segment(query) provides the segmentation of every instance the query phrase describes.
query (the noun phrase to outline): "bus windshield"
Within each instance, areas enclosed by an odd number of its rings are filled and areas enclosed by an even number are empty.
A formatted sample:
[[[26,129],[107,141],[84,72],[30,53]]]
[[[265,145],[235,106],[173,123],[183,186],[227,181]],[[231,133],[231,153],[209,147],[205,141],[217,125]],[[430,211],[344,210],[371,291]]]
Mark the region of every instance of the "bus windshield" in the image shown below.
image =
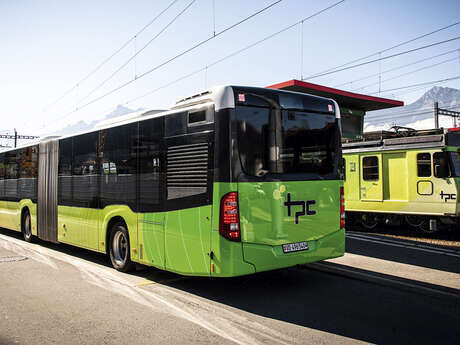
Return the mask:
[[[239,156],[243,171],[248,175],[260,177],[270,173],[278,174],[291,173],[304,173],[313,174],[312,178],[324,178],[328,175],[332,177],[337,174],[339,153],[339,129],[335,114],[328,114],[305,111],[301,109],[289,110],[278,107],[244,106],[237,106],[236,110],[238,145]]]

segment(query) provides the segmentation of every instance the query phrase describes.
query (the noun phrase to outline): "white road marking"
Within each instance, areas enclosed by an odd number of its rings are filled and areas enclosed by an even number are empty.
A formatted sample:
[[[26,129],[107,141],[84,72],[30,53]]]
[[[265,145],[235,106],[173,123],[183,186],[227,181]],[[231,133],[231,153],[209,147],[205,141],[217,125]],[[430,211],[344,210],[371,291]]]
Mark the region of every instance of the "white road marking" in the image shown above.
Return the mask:
[[[249,334],[251,333],[267,339],[272,343],[287,345],[296,342],[294,339],[262,324],[249,317],[243,316],[226,308],[215,302],[207,302],[205,298],[200,298],[189,293],[159,284],[152,285],[154,289],[147,289],[136,286],[143,278],[119,272],[111,268],[94,263],[48,248],[26,242],[0,234],[0,246],[15,253],[26,256],[36,261],[49,266],[57,270],[59,269],[54,260],[58,260],[70,264],[78,269],[83,279],[91,284],[125,297],[135,302],[150,308],[156,312],[166,313],[164,306],[169,307],[169,314],[185,319],[219,336],[238,344],[257,344],[261,342]]]

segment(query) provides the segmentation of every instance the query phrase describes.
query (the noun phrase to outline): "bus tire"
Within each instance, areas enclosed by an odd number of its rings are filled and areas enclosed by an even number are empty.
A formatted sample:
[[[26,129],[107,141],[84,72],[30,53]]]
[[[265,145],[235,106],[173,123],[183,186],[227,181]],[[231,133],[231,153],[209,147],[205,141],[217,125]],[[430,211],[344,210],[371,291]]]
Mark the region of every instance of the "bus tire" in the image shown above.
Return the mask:
[[[30,212],[26,209],[23,213],[22,217],[21,226],[22,233],[25,241],[30,243],[34,241],[34,237],[32,234],[31,221]]]
[[[112,266],[117,270],[123,272],[127,272],[131,271],[134,267],[134,263],[130,260],[130,253],[129,236],[126,227],[123,223],[116,223],[111,229],[109,245],[109,254]]]

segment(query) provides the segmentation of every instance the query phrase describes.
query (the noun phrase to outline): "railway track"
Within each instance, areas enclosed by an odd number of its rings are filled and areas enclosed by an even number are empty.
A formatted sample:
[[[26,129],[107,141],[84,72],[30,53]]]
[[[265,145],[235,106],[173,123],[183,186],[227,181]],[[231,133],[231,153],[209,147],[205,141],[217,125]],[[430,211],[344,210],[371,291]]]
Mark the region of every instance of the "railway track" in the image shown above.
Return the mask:
[[[388,238],[383,235],[367,234],[359,232],[351,231],[347,231],[346,234],[347,238],[356,240],[361,241],[376,243],[389,246],[398,247],[414,250],[432,253],[435,254],[440,254],[451,257],[460,258],[460,250],[452,249],[437,245],[433,245],[424,243],[417,242],[412,240],[400,239],[396,239]]]

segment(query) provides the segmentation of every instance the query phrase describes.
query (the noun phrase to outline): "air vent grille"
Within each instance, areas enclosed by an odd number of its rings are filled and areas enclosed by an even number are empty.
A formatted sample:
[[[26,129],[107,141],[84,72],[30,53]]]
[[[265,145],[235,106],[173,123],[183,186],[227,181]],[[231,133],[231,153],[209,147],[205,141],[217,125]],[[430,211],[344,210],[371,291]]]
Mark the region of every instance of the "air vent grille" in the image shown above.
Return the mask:
[[[167,183],[168,189],[173,188],[182,188],[186,189],[193,188],[207,188],[209,148],[208,143],[198,143],[200,144],[195,144],[172,146],[168,148],[167,161]]]

